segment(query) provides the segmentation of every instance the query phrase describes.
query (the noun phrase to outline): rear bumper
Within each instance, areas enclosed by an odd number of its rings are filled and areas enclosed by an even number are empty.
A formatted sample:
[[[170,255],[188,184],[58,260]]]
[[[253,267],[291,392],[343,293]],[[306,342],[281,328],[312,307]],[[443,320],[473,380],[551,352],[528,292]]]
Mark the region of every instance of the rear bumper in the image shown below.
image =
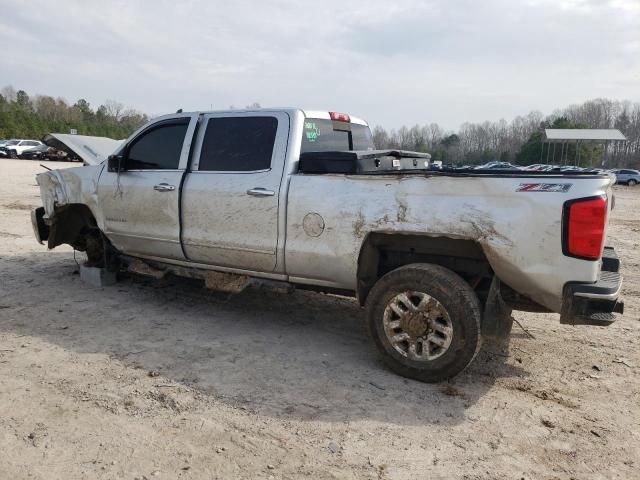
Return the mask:
[[[608,326],[615,321],[615,313],[623,313],[624,305],[620,298],[622,286],[622,277],[620,273],[620,261],[613,248],[608,247],[603,251],[602,266],[598,280],[594,283],[585,283],[571,282],[566,284],[564,288],[563,301],[560,322],[564,324]]]

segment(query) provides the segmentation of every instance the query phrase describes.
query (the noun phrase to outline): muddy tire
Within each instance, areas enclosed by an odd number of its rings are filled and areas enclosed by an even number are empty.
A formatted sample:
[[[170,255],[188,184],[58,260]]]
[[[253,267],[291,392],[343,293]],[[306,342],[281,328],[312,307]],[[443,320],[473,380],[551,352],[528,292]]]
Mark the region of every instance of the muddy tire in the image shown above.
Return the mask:
[[[439,382],[455,376],[467,367],[480,349],[481,341],[480,327],[481,315],[480,303],[474,291],[460,276],[441,266],[430,264],[410,264],[387,273],[374,286],[366,300],[366,313],[368,328],[376,347],[381,353],[386,364],[395,372],[403,376],[425,382]]]

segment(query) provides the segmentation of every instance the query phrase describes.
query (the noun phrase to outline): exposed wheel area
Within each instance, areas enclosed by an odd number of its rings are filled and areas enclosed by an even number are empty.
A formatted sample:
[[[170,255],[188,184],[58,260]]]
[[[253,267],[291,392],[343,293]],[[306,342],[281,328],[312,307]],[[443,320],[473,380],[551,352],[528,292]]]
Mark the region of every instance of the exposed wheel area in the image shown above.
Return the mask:
[[[457,274],[441,266],[429,264],[411,264],[389,272],[378,281],[367,298],[366,313],[369,331],[376,346],[391,369],[404,376],[427,382],[438,382],[452,377],[460,372],[472,361],[480,346],[480,304],[472,288]]]
[[[400,354],[412,360],[419,361],[431,361],[443,355],[451,345],[453,333],[452,323],[448,313],[441,303],[434,298],[423,292],[408,291],[396,295],[388,304],[385,310],[383,320],[385,333],[388,340]]]

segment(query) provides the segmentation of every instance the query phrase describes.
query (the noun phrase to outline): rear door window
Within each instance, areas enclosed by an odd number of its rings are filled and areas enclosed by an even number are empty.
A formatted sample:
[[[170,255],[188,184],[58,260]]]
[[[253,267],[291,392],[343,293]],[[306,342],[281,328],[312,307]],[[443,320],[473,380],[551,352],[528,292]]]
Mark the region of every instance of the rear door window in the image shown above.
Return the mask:
[[[244,116],[240,117],[232,117],[210,118],[207,125],[200,156],[198,171],[222,171],[226,172],[266,170],[270,168],[276,136],[278,121],[275,117],[267,116]]]
[[[301,152],[315,152],[338,151],[361,150],[373,150],[374,146],[372,137],[369,126],[352,123],[334,122],[329,119],[306,118],[304,122]]]

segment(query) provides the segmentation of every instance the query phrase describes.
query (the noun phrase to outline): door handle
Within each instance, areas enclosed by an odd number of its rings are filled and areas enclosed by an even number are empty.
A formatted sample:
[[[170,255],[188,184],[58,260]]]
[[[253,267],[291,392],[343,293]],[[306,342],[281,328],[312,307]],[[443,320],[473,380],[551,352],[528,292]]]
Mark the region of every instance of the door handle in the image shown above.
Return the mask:
[[[153,188],[154,190],[162,192],[169,191],[173,191],[175,190],[175,186],[167,184],[168,183],[160,183],[162,184],[155,185]]]
[[[245,192],[249,195],[259,197],[263,197],[274,196],[275,192],[271,190],[268,190],[264,188],[257,187],[255,188],[250,189]]]

